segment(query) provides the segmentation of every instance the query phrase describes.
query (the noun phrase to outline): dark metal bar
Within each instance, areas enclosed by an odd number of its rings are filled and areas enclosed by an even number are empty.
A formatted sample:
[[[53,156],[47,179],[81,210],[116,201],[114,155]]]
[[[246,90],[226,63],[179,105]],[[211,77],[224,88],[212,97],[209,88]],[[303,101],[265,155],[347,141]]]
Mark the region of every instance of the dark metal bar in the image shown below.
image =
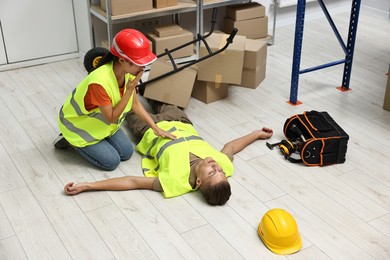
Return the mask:
[[[210,36],[213,32],[215,27],[215,25],[217,18],[217,8],[213,8],[211,23],[211,28],[209,32],[205,35],[204,34],[204,38],[206,38]]]
[[[202,41],[208,52],[209,53],[211,53],[212,52],[207,42],[208,41],[204,41],[206,40],[198,34],[198,37],[199,41]]]
[[[151,83],[171,75],[191,66],[209,58],[210,58],[222,52],[233,42],[233,38],[234,38],[238,30],[234,28],[231,33],[229,37],[226,39],[226,43],[225,46],[218,50],[210,53],[207,55],[196,60],[192,62],[187,63],[168,72],[160,75],[156,77],[145,82],[140,83],[137,87],[142,89],[144,87]],[[201,36],[201,40],[204,40],[203,36],[202,38]]]
[[[324,13],[334,33],[335,33],[336,37],[344,51],[345,54],[347,54],[347,48],[338,30],[325,5],[323,2],[323,0],[318,0],[318,2]]]

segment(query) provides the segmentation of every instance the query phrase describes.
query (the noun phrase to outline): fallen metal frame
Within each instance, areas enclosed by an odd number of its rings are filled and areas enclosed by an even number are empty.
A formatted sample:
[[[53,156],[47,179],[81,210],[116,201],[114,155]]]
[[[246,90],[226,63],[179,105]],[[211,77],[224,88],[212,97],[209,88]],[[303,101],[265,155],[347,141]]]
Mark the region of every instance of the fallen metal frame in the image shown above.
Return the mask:
[[[174,74],[183,70],[198,63],[210,58],[222,52],[227,49],[230,44],[232,43],[235,36],[239,29],[233,28],[233,29],[229,36],[226,40],[226,44],[221,48],[213,52],[210,48],[206,40],[206,38],[210,36],[214,31],[215,23],[216,23],[217,11],[215,7],[213,10],[211,24],[211,28],[209,32],[203,36],[198,33],[195,39],[172,49],[171,50],[165,49],[165,52],[157,55],[157,58],[161,58],[167,56],[173,68],[172,70],[153,78],[148,80],[144,82],[140,81],[140,82],[137,86],[139,93],[143,94],[145,88],[149,84]],[[198,58],[192,61],[187,62],[179,65],[177,64],[172,56],[172,53],[193,44],[198,43],[203,43],[208,52],[208,55]]]

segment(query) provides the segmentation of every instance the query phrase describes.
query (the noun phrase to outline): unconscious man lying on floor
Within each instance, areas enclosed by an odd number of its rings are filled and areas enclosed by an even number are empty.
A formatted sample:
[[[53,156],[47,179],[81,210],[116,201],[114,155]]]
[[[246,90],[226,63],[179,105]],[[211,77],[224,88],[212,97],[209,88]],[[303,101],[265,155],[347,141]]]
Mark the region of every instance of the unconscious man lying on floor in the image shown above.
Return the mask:
[[[99,190],[108,190],[113,191],[139,189],[146,189],[163,192],[164,197],[169,198],[181,195],[199,189],[208,203],[212,205],[222,205],[227,202],[231,194],[231,189],[227,177],[231,176],[234,168],[232,163],[234,154],[239,152],[253,142],[259,139],[269,139],[273,134],[273,130],[265,127],[233,140],[225,144],[221,151],[215,149],[200,137],[198,133],[185,113],[176,106],[155,102],[151,102],[155,114],[150,114],[159,128],[174,135],[175,139],[164,138],[155,134],[148,124],[134,113],[130,113],[126,118],[133,135],[140,140],[136,148],[138,152],[142,154],[142,169],[145,177],[137,176],[127,176],[94,182],[74,183],[68,183],[64,188],[65,194],[74,195],[84,191]]]

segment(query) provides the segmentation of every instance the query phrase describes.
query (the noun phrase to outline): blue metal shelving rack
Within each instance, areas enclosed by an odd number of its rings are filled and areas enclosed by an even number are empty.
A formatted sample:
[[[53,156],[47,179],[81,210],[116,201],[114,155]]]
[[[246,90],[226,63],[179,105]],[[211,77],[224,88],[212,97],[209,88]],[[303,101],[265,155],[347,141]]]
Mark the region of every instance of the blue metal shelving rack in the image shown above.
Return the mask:
[[[344,59],[331,62],[317,66],[301,70],[300,65],[302,45],[304,26],[306,4],[306,0],[298,0],[297,7],[296,22],[293,57],[292,72],[290,94],[290,98],[289,103],[296,105],[302,103],[297,100],[298,94],[299,75],[305,73],[345,63],[342,81],[342,85],[338,89],[345,91],[349,90],[349,86],[351,73],[354,49],[356,36],[361,0],[352,0],[352,4],[347,42],[347,44],[345,44],[338,31],[323,1],[324,0],[318,0],[318,2],[323,11],[339,42],[344,51],[345,55]]]

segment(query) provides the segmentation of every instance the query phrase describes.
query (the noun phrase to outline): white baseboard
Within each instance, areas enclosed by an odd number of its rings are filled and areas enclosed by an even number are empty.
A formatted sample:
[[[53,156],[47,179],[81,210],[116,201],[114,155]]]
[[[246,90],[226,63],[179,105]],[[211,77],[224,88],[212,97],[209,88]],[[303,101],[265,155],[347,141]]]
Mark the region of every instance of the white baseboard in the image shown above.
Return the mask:
[[[9,64],[0,65],[0,71],[4,71],[9,70],[16,69],[33,66],[58,61],[75,58],[77,58],[81,55],[77,52],[78,53],[73,53],[61,55],[50,57],[39,59],[30,60],[26,61]]]

